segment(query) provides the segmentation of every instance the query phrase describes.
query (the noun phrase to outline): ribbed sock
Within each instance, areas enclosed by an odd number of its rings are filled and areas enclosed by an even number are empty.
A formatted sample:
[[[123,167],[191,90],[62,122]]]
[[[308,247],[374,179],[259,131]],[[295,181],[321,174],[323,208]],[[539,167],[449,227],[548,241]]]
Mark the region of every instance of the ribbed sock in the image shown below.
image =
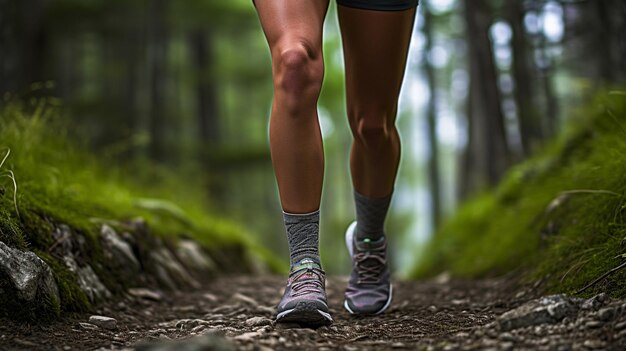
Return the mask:
[[[371,198],[354,191],[355,204],[356,208],[356,221],[357,219],[356,235],[357,239],[369,238],[374,240],[378,239],[384,235],[384,224],[392,196],[393,191],[387,196],[380,198]]]
[[[319,264],[320,263],[319,250],[319,209],[313,212],[304,214],[295,214],[283,212],[284,220],[288,241],[290,256],[290,260],[291,266],[305,258],[309,258]]]

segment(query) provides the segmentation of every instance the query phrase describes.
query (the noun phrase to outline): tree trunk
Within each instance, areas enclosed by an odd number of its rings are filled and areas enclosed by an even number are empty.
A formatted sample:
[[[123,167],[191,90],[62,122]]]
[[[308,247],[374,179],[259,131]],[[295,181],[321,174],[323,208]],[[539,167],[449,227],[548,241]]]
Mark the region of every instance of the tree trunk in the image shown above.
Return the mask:
[[[216,91],[214,85],[214,80],[209,73],[213,65],[214,56],[210,32],[202,29],[196,29],[189,36],[189,40],[192,53],[192,59],[196,76],[197,123],[198,127],[200,140],[203,146],[209,146],[217,143],[220,134],[217,107]]]
[[[527,158],[543,138],[541,122],[537,109],[535,107],[532,88],[533,72],[532,67],[529,63],[529,55],[523,20],[525,15],[523,5],[523,0],[510,0],[507,4],[506,12],[509,23],[512,29],[512,43],[511,41],[513,59],[512,70],[515,83],[514,96],[517,107],[517,114],[520,130],[520,135],[524,154]]]
[[[486,186],[495,185],[509,165],[509,151],[507,143],[500,97],[497,85],[497,76],[491,43],[488,34],[491,23],[490,10],[484,0],[466,0],[464,13],[466,22],[466,29],[469,52],[470,91],[468,103],[469,136],[464,165],[467,172],[462,179],[462,194],[466,195]]]
[[[423,32],[426,40],[423,61],[430,92],[430,98],[428,102],[427,118],[428,126],[428,140],[430,152],[428,165],[429,165],[428,173],[430,185],[431,205],[431,216],[432,226],[435,230],[440,223],[441,217],[441,189],[440,182],[438,142],[436,132],[437,100],[436,83],[435,72],[434,68],[428,59],[429,54],[432,48],[432,15],[428,8],[428,3],[421,5],[424,12]]]
[[[47,38],[43,29],[43,17],[46,0],[21,1],[0,0],[0,101],[5,92],[21,94],[31,94],[30,85],[36,82],[41,82],[45,80],[44,72],[45,54],[47,42]]]
[[[166,74],[167,68],[167,39],[166,16],[166,0],[152,0],[150,11],[151,15],[150,26],[149,63],[151,68],[150,75],[151,80],[150,93],[151,98],[150,139],[150,155],[153,160],[158,161],[165,161],[168,155],[167,151],[168,139],[167,131],[172,127],[167,125],[166,116],[166,90],[167,78]]]

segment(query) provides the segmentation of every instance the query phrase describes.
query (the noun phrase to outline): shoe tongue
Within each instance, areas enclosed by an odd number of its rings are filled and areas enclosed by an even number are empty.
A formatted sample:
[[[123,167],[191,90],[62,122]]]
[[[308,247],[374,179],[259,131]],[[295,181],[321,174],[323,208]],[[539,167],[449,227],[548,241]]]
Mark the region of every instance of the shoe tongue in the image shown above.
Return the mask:
[[[294,264],[291,268],[291,273],[294,273],[304,269],[309,270],[316,269],[321,270],[321,266],[316,262],[310,259],[304,259],[299,262]]]
[[[377,239],[364,238],[355,240],[355,245],[357,250],[360,251],[376,251],[383,250],[385,246],[385,237],[381,237]]]

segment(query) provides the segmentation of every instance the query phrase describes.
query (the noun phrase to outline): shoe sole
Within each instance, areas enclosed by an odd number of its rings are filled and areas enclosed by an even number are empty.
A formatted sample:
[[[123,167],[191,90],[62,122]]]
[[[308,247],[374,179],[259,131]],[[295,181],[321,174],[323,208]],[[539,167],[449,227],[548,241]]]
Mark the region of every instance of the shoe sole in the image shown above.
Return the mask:
[[[356,312],[351,309],[348,304],[347,300],[344,300],[344,307],[350,314],[354,314],[356,315],[360,314],[375,315],[382,314],[386,310],[387,310],[390,305],[392,300],[393,290],[392,284],[390,282],[389,289],[389,296],[385,304],[382,308],[375,312],[371,313],[366,313]],[[350,257],[354,256],[353,255],[353,247],[354,233],[356,229],[357,222],[353,221],[347,229],[345,234],[345,238],[346,246],[348,250]]]
[[[315,327],[332,325],[333,320],[330,314],[317,308],[314,304],[306,301],[302,301],[297,303],[295,307],[291,309],[283,311],[277,314],[276,319],[276,323],[295,323],[304,326]]]

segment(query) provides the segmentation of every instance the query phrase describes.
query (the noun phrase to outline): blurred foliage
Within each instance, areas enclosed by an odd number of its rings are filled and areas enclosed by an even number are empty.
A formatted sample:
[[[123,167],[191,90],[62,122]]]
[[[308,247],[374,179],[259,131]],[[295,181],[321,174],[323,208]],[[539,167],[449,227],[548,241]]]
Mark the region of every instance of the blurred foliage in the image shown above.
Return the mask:
[[[285,264],[256,242],[250,232],[242,226],[215,214],[214,206],[196,188],[204,186],[191,174],[182,175],[152,163],[134,164],[132,169],[113,166],[115,160],[102,156],[97,157],[67,137],[67,118],[60,114],[55,99],[33,99],[28,102],[11,101],[0,112],[0,160],[5,160],[0,169],[0,240],[15,248],[34,251],[52,267],[56,274],[61,296],[61,311],[84,310],[89,304],[84,294],[77,285],[74,274],[70,273],[64,265],[50,255],[49,249],[54,243],[52,223],[63,223],[84,234],[94,247],[99,247],[99,229],[102,223],[124,228],[122,223],[137,218],[144,218],[152,233],[170,242],[182,237],[193,237],[210,251],[218,252],[227,247],[241,247],[248,257],[259,264],[266,264],[273,270],[282,271]],[[104,262],[97,250],[92,253],[93,267],[106,283],[114,278],[96,262]],[[117,285],[107,284],[110,290]]]
[[[544,279],[548,289],[557,292],[575,292],[624,260],[626,229],[626,176],[623,171],[626,160],[626,93],[615,91],[598,96],[576,115],[575,122],[554,141],[534,157],[510,170],[503,181],[494,192],[486,192],[465,203],[456,215],[443,225],[431,244],[426,247],[422,261],[413,272],[414,278],[446,271],[459,276],[471,277],[500,274],[523,269],[532,273],[526,277]],[[593,288],[585,291],[585,296],[600,291],[606,291],[616,296],[626,295],[625,270],[613,275]]]

